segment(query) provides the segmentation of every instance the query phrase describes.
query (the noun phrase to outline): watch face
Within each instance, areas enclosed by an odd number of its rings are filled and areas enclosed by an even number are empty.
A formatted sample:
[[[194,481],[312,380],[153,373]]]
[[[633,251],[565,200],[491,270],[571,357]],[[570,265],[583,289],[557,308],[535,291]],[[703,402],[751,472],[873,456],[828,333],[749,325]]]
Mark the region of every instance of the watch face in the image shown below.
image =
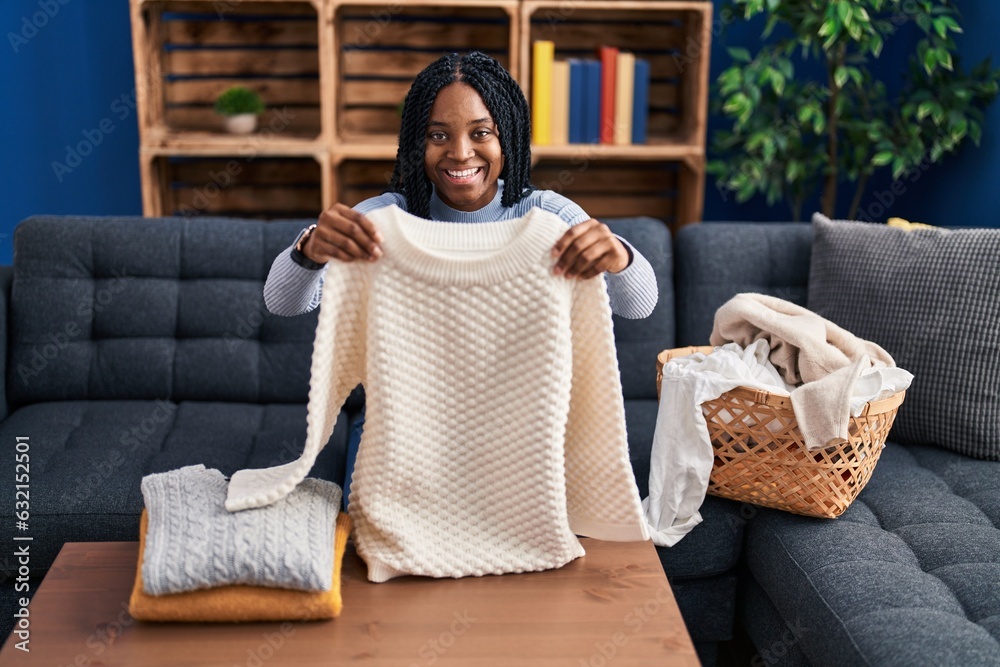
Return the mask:
[[[304,230],[300,233],[295,245],[295,249],[301,252],[304,246],[304,243],[309,235],[315,227],[313,226]]]

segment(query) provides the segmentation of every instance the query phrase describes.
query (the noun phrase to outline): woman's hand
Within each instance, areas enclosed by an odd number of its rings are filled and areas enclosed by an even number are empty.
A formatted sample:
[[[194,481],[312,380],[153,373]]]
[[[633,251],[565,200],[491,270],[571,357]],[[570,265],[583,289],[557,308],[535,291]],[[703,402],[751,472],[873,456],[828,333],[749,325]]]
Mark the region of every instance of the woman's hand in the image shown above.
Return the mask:
[[[330,208],[322,212],[318,218],[317,225],[302,248],[303,254],[316,263],[323,264],[332,258],[343,261],[366,260],[373,261],[381,257],[382,253],[378,245],[383,239],[375,226],[362,214],[341,203],[336,203]]]
[[[563,274],[568,278],[590,279],[602,272],[618,273],[629,265],[629,252],[618,238],[612,234],[608,226],[592,218],[569,228],[552,249],[552,257],[559,257],[553,271],[558,275]]]

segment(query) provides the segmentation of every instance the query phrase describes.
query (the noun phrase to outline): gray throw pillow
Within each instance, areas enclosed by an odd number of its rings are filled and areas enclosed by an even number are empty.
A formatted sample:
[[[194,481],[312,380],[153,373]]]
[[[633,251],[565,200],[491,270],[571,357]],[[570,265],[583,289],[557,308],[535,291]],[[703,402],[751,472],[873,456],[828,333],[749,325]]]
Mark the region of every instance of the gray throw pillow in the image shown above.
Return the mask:
[[[831,220],[818,213],[812,218],[814,230],[807,307],[860,337],[878,343],[893,356],[897,364],[915,375],[892,429],[891,439],[907,444],[933,444],[976,458],[1000,461],[1000,229],[966,229],[924,228],[909,230],[879,224]]]

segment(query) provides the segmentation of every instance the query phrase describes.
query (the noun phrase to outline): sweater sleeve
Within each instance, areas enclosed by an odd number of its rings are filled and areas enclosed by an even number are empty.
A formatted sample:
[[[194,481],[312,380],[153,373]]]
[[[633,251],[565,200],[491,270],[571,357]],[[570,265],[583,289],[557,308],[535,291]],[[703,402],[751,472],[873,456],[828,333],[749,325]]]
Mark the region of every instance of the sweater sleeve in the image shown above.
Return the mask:
[[[610,304],[604,280],[576,280],[571,315],[573,372],[565,444],[567,503],[571,529],[577,534],[612,541],[641,541],[650,539],[629,457],[620,374],[614,343]]]
[[[312,311],[319,305],[323,281],[323,271],[307,268],[299,265],[291,257],[293,245],[282,251],[275,259],[268,274],[263,290],[263,296],[266,306],[271,313],[282,316],[293,316]]]
[[[325,269],[325,283],[328,287],[323,292],[312,357],[305,447],[299,458],[285,464],[263,469],[246,469],[235,472],[229,483],[225,507],[230,511],[266,506],[286,496],[306,477],[318,455],[331,436],[342,405],[353,388],[363,381],[366,354],[364,329],[367,318],[367,298],[371,266],[367,263],[329,262]]]
[[[607,283],[612,311],[616,315],[629,319],[643,319],[651,314],[658,300],[658,287],[655,273],[648,261],[634,246],[621,236],[616,234],[630,255],[630,264],[618,274],[605,273],[604,277]],[[576,203],[555,191],[544,191],[540,197],[540,207],[561,217],[570,227],[588,220],[592,217]]]
[[[263,290],[263,295],[266,306],[272,314],[284,316],[293,316],[310,312],[320,304],[325,273],[322,269],[308,268],[297,263],[291,256],[294,243],[276,256],[267,277]],[[364,215],[376,209],[395,204],[405,210],[405,198],[400,194],[390,192],[366,199],[352,208]]]

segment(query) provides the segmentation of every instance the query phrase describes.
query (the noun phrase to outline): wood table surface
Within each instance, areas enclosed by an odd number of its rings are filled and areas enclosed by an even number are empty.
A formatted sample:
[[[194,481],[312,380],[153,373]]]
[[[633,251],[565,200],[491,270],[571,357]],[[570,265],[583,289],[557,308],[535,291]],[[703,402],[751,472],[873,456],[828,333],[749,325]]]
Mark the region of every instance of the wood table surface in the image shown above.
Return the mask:
[[[344,562],[342,583],[343,611],[337,619],[322,621],[230,623],[158,623],[135,620],[128,612],[128,599],[134,580],[138,555],[138,542],[82,542],[65,544],[30,603],[30,653],[14,648],[18,638],[11,634],[0,653],[0,665],[175,667],[205,665],[254,667],[352,665],[420,667],[538,666],[597,667],[611,666],[676,667],[699,665],[695,651],[651,542],[614,543],[583,538],[586,555],[554,571],[456,579],[405,577],[378,584],[367,582],[365,565],[349,544]]]

